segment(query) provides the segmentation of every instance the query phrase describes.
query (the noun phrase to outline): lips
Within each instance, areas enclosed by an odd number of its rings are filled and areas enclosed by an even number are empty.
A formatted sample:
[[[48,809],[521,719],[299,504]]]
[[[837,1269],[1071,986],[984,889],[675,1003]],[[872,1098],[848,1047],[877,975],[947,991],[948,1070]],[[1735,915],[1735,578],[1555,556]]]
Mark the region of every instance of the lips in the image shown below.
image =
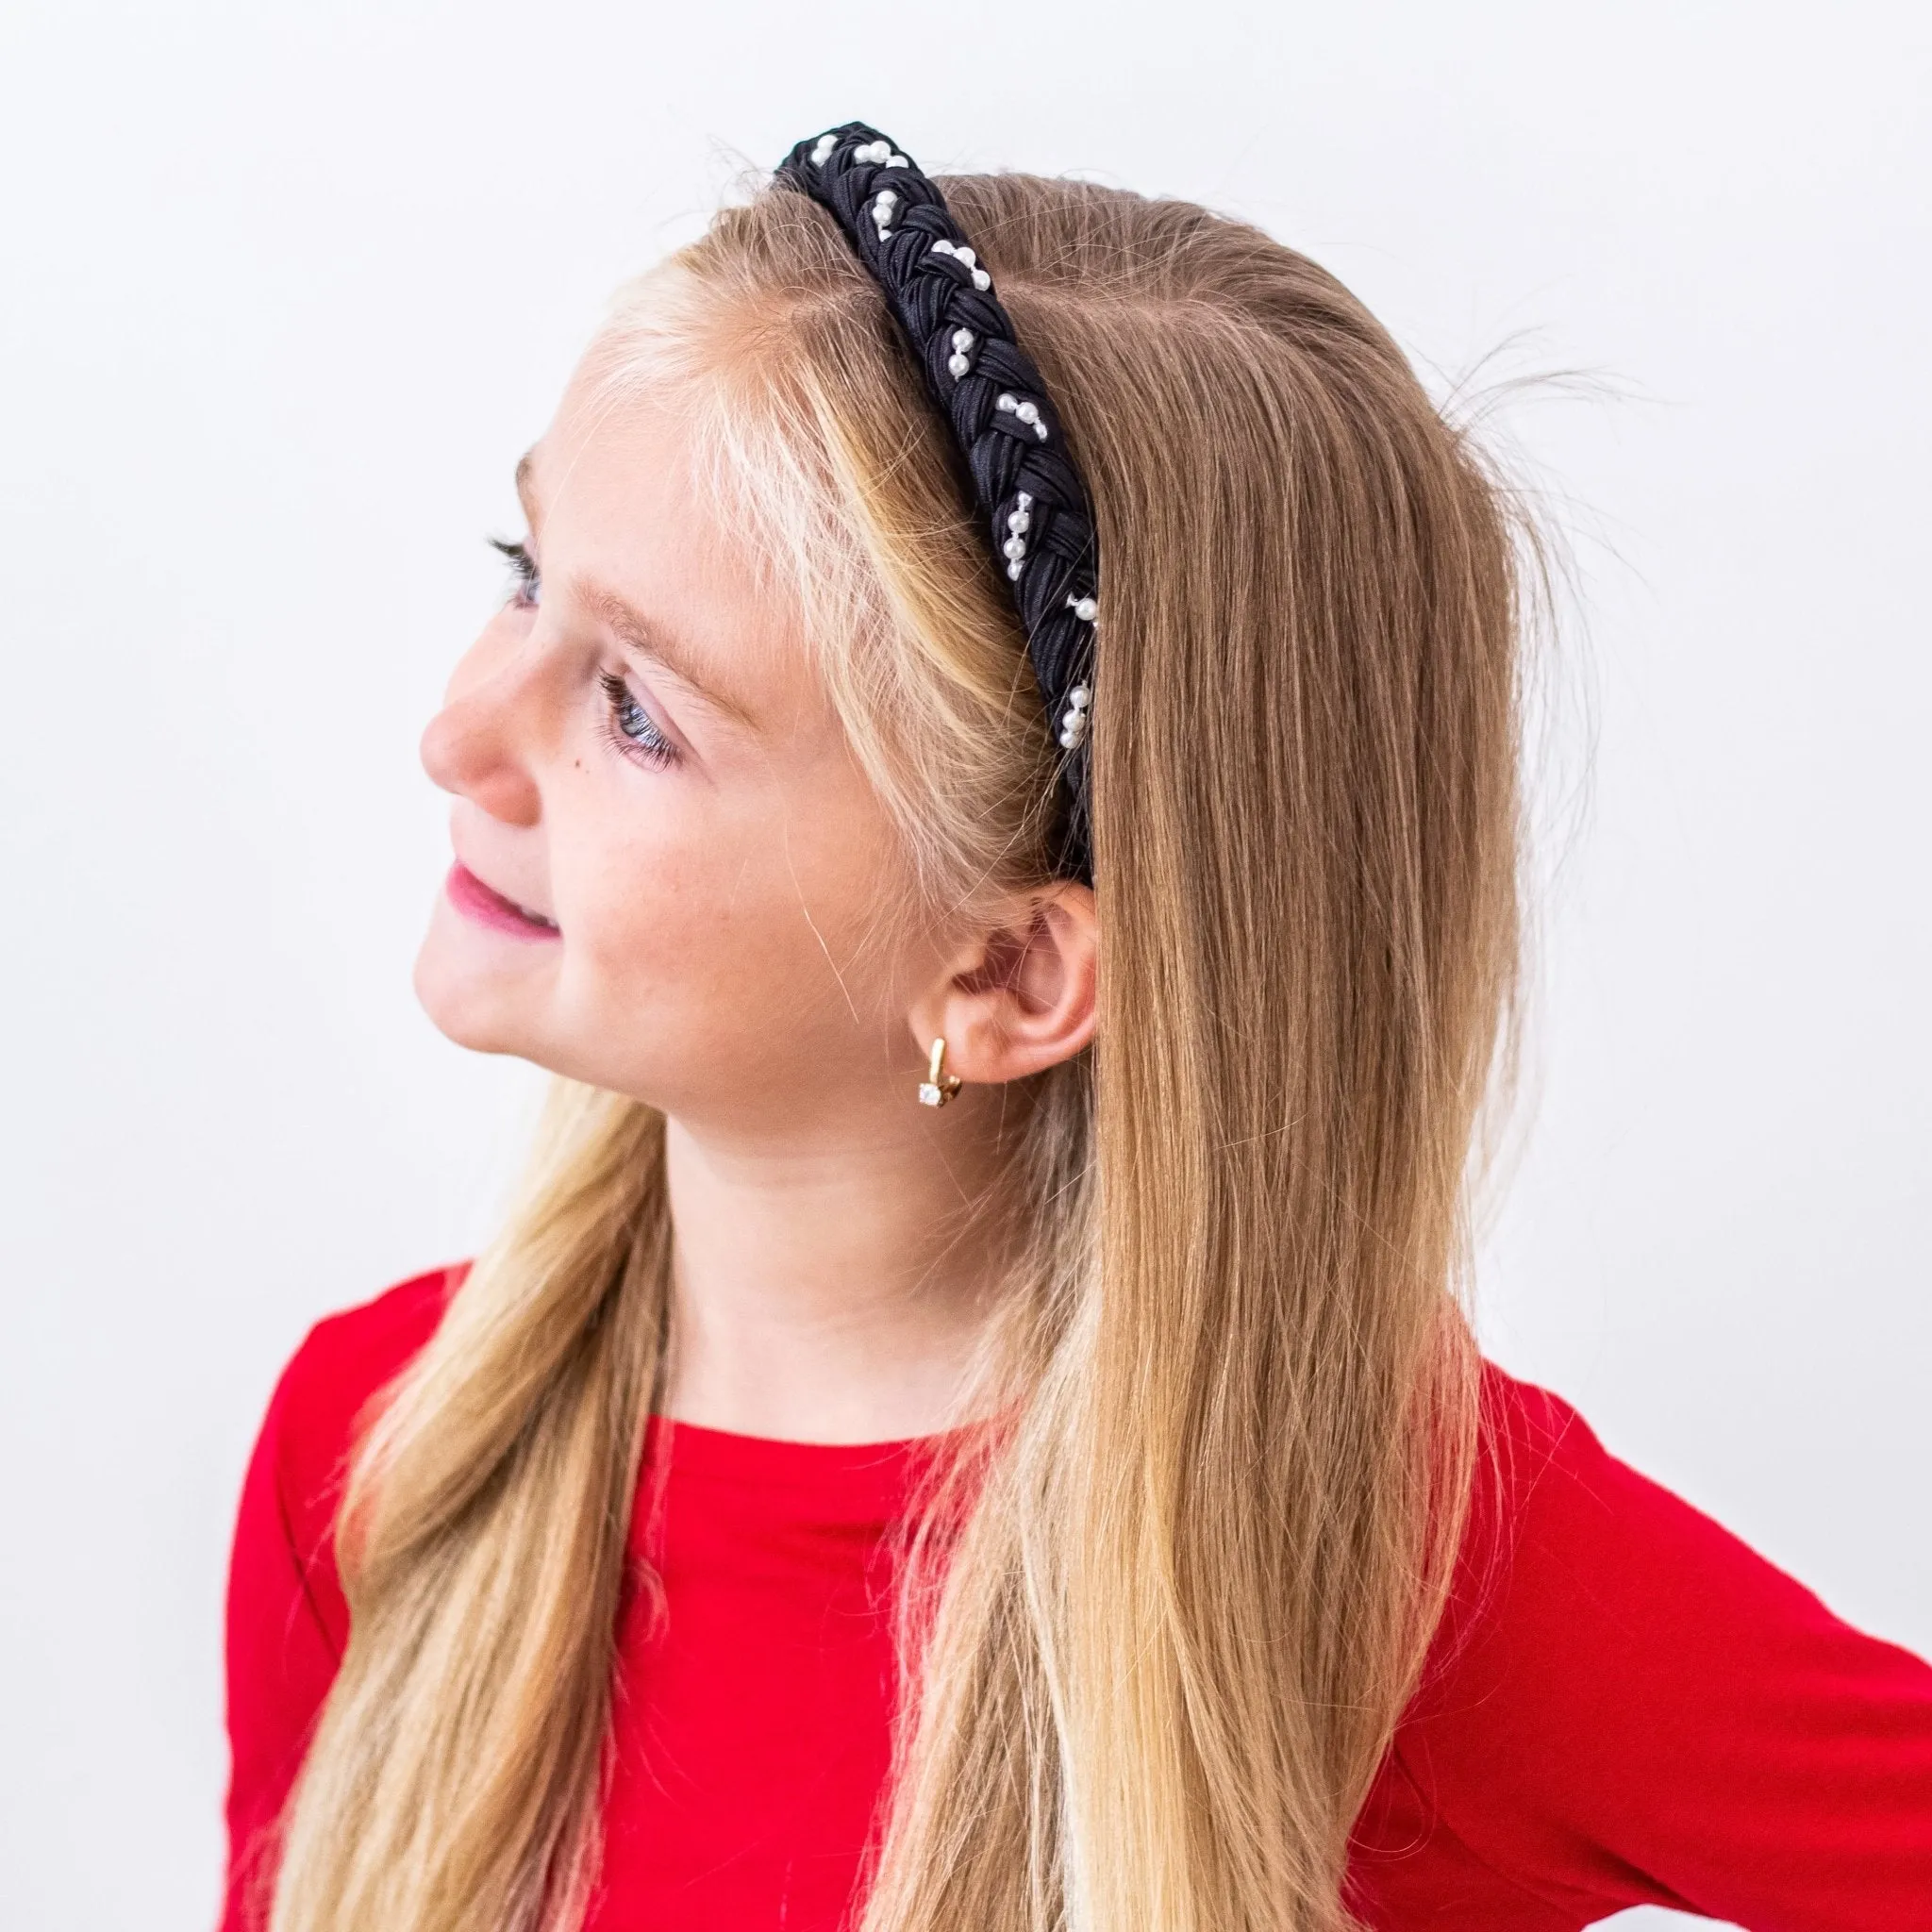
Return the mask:
[[[459,860],[453,864],[445,881],[445,893],[457,909],[476,923],[529,941],[555,940],[560,936],[557,924],[549,918],[501,894],[475,875]]]

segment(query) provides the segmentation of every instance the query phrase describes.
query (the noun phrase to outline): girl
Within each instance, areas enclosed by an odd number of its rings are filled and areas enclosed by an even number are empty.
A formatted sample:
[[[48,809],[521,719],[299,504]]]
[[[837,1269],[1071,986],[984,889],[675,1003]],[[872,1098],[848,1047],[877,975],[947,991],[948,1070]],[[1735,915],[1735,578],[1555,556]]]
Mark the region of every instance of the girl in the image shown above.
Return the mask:
[[[1507,498],[1359,304],[1308,260],[1199,208],[1032,176],[927,177],[858,124],[800,145],[770,187],[621,294],[518,478],[528,519],[513,592],[458,669],[423,756],[453,801],[454,862],[417,965],[418,994],[447,1035],[559,1075],[523,1199],[486,1251],[317,1326],[280,1381],[245,1485],[230,1591],[230,1926],[293,1932],[1322,1932],[1344,1926],[1558,1932],[1646,1900],[1786,1931],[1932,1926],[1932,1670],[1850,1629],[1709,1522],[1609,1457],[1563,1404],[1479,1362],[1459,1301],[1470,1150],[1507,1046],[1516,942],[1520,560]]]

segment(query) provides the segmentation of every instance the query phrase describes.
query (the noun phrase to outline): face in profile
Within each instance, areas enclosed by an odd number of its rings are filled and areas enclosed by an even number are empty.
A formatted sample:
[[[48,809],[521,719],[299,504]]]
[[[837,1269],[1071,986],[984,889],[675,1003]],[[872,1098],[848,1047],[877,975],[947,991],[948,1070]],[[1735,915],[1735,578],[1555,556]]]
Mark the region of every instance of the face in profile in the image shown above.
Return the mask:
[[[451,796],[452,865],[415,967],[417,993],[439,1028],[464,1046],[516,1056],[720,1128],[903,1104],[908,991],[937,971],[933,938],[879,914],[913,903],[912,876],[888,817],[854,760],[794,618],[701,497],[675,417],[651,401],[599,399],[581,372],[518,477],[528,522],[512,592],[459,662],[422,743],[426,771]]]

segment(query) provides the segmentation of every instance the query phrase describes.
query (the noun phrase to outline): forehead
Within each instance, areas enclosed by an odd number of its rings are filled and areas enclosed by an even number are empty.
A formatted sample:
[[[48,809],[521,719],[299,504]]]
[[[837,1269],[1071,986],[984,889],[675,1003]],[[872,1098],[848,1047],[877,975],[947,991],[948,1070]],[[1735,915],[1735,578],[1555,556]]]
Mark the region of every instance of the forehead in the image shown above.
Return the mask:
[[[679,412],[651,392],[612,396],[580,368],[567,390],[554,420],[519,467],[518,480],[544,571],[546,601],[569,601],[579,591],[588,607],[607,603],[608,592],[644,617],[650,630],[674,641],[700,678],[745,699],[748,708],[760,711],[820,697],[792,594],[765,569],[743,533],[727,526],[702,477],[691,435]]]

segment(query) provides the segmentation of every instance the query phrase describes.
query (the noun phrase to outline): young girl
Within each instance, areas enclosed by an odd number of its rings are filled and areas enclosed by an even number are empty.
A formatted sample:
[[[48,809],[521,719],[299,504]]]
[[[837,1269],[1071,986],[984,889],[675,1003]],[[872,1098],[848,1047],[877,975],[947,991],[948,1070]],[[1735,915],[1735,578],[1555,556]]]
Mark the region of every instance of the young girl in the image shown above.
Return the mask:
[[[1519,558],[1507,501],[1371,316],[1323,271],[1257,232],[1191,206],[1028,175],[927,177],[860,125],[800,144],[770,188],[623,292],[517,478],[528,518],[513,592],[458,669],[423,756],[452,798],[454,862],[417,966],[418,994],[449,1037],[560,1076],[521,1205],[475,1262],[421,1276],[314,1329],[276,1389],[242,1496],[230,1592],[230,1927],[293,1932],[1558,1932],[1647,1900],[1783,1932],[1932,1927],[1932,1670],[1846,1625],[1705,1518],[1608,1457],[1569,1407],[1478,1361],[1459,1300],[1471,1145],[1507,1046],[1516,945]]]

